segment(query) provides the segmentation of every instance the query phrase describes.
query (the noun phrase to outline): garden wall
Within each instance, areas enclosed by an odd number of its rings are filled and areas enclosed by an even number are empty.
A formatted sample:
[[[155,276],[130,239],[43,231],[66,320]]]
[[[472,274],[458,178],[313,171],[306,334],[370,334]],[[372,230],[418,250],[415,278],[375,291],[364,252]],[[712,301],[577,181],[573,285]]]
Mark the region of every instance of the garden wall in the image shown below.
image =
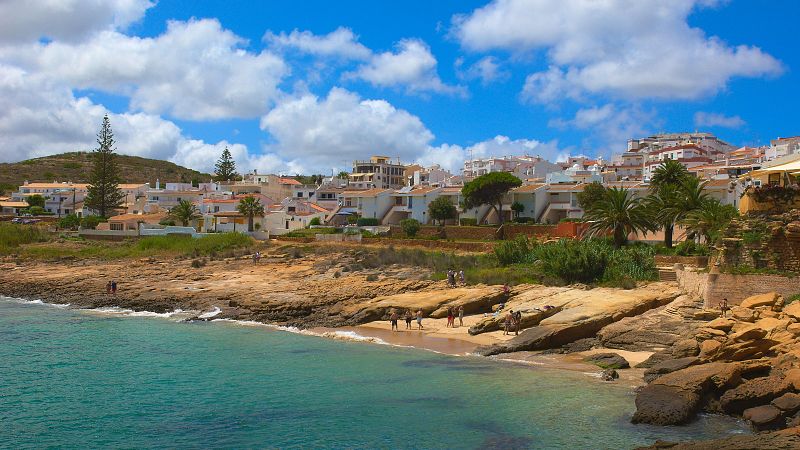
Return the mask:
[[[787,298],[800,292],[800,277],[790,277],[778,275],[760,274],[752,274],[742,275],[722,273],[714,274],[692,270],[680,269],[676,271],[679,286],[686,292],[700,296],[704,299],[704,306],[708,308],[716,308],[723,299],[727,299],[730,305],[737,305],[750,296],[772,292],[776,292]]]
[[[702,268],[707,267],[709,258],[706,256],[688,256],[666,255],[655,255],[655,264],[662,267],[671,266],[675,264],[680,264]]]
[[[461,239],[476,240],[493,240],[498,238],[498,229],[494,227],[464,226],[445,226],[444,232],[446,239],[452,239],[457,240]]]
[[[519,224],[507,223],[503,225],[503,237],[506,239],[512,239],[519,235],[522,235],[530,237],[537,236],[551,236],[555,235],[557,225],[535,225]]]

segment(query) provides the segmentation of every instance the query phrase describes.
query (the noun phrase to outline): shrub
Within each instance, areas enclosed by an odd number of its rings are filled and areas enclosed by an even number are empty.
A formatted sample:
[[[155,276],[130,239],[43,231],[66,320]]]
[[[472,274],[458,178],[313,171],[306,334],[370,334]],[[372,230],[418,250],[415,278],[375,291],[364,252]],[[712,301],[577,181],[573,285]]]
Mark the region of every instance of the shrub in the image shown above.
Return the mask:
[[[321,222],[319,217],[313,217],[309,223],[309,226],[317,226],[321,225]]]
[[[525,262],[528,258],[532,249],[532,245],[527,237],[523,235],[518,235],[512,240],[502,241],[495,245],[494,249],[494,253],[499,263],[504,266]]]
[[[46,232],[41,228],[37,226],[25,225],[21,225],[4,222],[0,222],[0,249],[4,249],[30,243],[47,241],[48,237]]]
[[[687,240],[680,243],[675,247],[675,255],[682,256],[706,256],[710,255],[710,249],[705,245],[699,244],[692,240]]]
[[[534,219],[530,217],[516,217],[513,221],[516,223],[525,224],[529,223],[534,222]]]
[[[459,221],[461,226],[477,226],[477,219],[473,218],[461,218]]]
[[[347,216],[347,222],[352,225],[356,224],[359,218],[358,217],[356,214],[352,214]]]
[[[400,222],[400,225],[406,235],[410,237],[414,237],[419,231],[421,227],[420,222],[415,219],[405,219]]]
[[[107,221],[104,217],[96,215],[90,215],[84,217],[81,221],[81,227],[88,229],[95,229],[99,223]]]
[[[532,252],[534,260],[539,264],[543,274],[561,279],[568,283],[579,282],[585,283],[602,282],[616,284],[627,278],[631,280],[651,280],[656,278],[657,274],[654,259],[655,250],[649,246],[629,246],[615,249],[611,243],[605,239],[573,240],[563,239],[558,241],[534,246]]]
[[[376,218],[361,218],[357,219],[357,225],[360,226],[376,226],[380,225],[380,221]]]
[[[76,229],[80,225],[81,221],[77,215],[73,214],[69,214],[59,219],[58,224],[59,228],[66,229]]]
[[[378,281],[378,275],[376,274],[370,274],[366,276],[366,281],[371,282]]]
[[[204,259],[194,259],[193,261],[192,259],[191,266],[193,268],[200,268],[206,265],[206,263]]]

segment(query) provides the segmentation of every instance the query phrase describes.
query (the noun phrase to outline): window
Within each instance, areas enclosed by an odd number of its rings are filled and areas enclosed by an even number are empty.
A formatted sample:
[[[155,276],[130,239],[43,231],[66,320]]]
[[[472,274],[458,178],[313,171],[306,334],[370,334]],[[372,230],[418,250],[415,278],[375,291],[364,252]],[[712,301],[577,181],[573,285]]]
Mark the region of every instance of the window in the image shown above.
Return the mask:
[[[303,198],[303,192],[297,192],[297,197],[299,198]]]
[[[116,231],[122,231],[124,225],[121,223],[111,223],[110,225],[110,229]]]
[[[779,173],[775,173],[773,174],[769,174],[768,184],[771,185],[780,185],[781,179],[781,174]]]

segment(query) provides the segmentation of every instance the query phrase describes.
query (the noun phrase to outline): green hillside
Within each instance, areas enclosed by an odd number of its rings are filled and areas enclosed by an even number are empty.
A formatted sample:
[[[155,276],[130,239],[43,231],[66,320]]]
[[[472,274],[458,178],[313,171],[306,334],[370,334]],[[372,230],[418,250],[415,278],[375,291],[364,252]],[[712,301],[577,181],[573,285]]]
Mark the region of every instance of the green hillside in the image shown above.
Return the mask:
[[[87,182],[92,165],[91,153],[83,152],[72,152],[31,159],[14,163],[0,163],[0,191],[8,192],[14,190],[26,180],[43,182],[58,181]],[[149,182],[153,187],[157,178],[163,183],[168,182],[189,182],[196,181],[205,182],[211,180],[211,175],[203,173],[177,165],[172,162],[118,154],[116,159],[123,182],[128,183]]]

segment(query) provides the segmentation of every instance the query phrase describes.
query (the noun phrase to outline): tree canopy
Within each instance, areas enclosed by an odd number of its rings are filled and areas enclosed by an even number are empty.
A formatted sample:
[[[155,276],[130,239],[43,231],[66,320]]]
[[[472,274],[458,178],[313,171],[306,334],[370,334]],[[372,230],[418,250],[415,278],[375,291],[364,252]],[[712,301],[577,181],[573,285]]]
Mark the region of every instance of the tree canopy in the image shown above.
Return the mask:
[[[219,160],[216,162],[214,171],[216,176],[216,181],[234,181],[240,177],[236,171],[236,164],[227,146],[226,146],[221,155]]]
[[[89,208],[98,212],[100,217],[107,217],[112,210],[122,206],[125,195],[119,188],[120,178],[118,169],[115,160],[113,132],[107,114],[103,119],[100,131],[97,136],[98,148],[93,151],[94,164],[89,179],[88,193],[85,199],[85,205]]]
[[[439,196],[429,204],[428,210],[430,219],[435,221],[439,221],[442,226],[445,220],[457,218],[457,209],[448,196]]]
[[[593,205],[586,211],[584,218],[589,224],[589,235],[593,236],[611,233],[614,241],[614,246],[618,248],[625,244],[630,233],[647,231],[653,228],[648,210],[644,206],[641,199],[634,197],[629,189],[613,187],[606,190],[605,199]]]
[[[521,186],[522,182],[518,177],[506,172],[492,172],[487,174],[480,176],[465,184],[462,190],[462,194],[465,208],[469,209],[488,204],[497,212],[501,225],[503,221],[502,208],[502,202],[504,197],[511,189]]]
[[[30,208],[31,207],[37,206],[43,208],[45,207],[45,199],[42,195],[38,194],[34,194],[34,195],[29,196],[25,199]]]
[[[200,217],[198,209],[191,201],[185,200],[181,200],[179,204],[170,209],[169,214],[174,220],[181,222],[182,226],[188,226],[191,221]]]
[[[260,199],[252,196],[248,196],[241,199],[237,206],[237,211],[248,218],[248,231],[254,231],[254,216],[263,216],[265,213],[264,207],[261,203]]]
[[[589,209],[595,204],[603,200],[606,195],[606,189],[600,182],[594,182],[584,186],[583,191],[576,193],[577,200],[580,207],[585,210]]]

